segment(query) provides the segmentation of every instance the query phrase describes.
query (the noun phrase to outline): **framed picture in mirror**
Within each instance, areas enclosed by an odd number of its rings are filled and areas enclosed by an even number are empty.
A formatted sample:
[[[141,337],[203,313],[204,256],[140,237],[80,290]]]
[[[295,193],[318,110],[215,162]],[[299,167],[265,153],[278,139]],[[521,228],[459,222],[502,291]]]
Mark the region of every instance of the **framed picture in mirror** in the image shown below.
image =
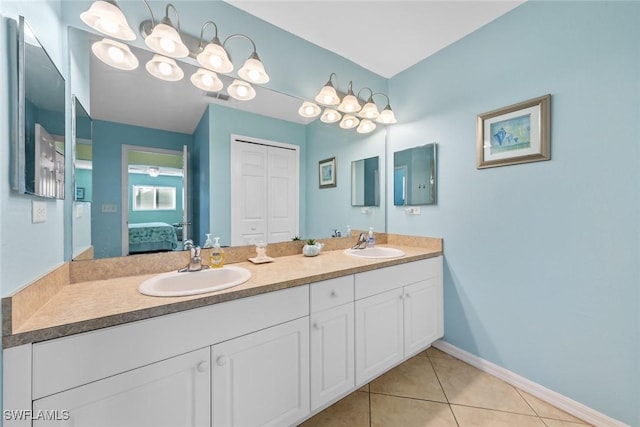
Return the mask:
[[[337,186],[336,159],[335,157],[332,157],[327,159],[319,161],[319,188],[328,188]]]

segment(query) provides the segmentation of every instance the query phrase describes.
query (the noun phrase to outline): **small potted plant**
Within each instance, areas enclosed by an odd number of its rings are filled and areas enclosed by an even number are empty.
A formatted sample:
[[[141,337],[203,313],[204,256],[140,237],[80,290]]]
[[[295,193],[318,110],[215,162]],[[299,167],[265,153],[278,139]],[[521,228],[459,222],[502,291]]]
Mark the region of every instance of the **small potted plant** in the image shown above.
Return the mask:
[[[317,256],[323,248],[324,244],[317,242],[313,239],[308,239],[303,247],[303,255],[306,256]]]

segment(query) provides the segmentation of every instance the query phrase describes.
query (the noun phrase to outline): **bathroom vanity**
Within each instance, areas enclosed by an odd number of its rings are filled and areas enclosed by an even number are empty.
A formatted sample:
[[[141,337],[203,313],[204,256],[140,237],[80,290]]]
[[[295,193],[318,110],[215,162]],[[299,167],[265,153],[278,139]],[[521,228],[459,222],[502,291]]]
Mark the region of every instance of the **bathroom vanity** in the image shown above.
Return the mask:
[[[252,271],[253,277],[244,284],[222,293],[229,298],[195,308],[171,312],[182,301],[200,301],[211,296],[176,298],[155,298],[132,293],[146,276],[72,284],[81,295],[59,314],[90,304],[99,305],[99,295],[108,289],[124,298],[138,302],[122,302],[127,319],[124,323],[115,314],[101,328],[40,341],[27,342],[4,350],[4,387],[5,409],[31,409],[34,414],[57,415],[58,420],[36,419],[33,426],[63,425],[146,426],[294,426],[425,348],[443,335],[442,247],[438,250],[402,246],[407,256],[389,261],[352,258],[340,250],[326,251],[314,258],[292,255],[280,257],[273,263],[262,265],[239,263]],[[46,335],[67,334],[59,318],[48,328],[39,329]],[[138,304],[138,320],[130,321],[132,313],[127,304]],[[31,421],[9,421],[6,425],[31,425]]]

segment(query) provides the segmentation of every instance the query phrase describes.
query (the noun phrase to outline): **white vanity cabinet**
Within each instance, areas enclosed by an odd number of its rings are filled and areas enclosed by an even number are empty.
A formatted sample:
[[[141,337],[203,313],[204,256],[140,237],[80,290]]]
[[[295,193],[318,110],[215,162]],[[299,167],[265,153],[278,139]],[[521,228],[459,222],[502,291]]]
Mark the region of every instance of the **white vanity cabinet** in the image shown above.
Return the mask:
[[[33,423],[33,427],[56,426],[130,427],[192,426],[205,427],[210,425],[211,404],[210,391],[210,348],[205,348],[136,369],[60,393],[34,401],[33,406],[34,414],[40,414]],[[57,420],[49,420],[45,418],[57,418]]]
[[[305,317],[212,346],[213,427],[276,426],[290,425],[309,414],[309,319]]]
[[[310,383],[311,411],[319,408],[351,390],[355,386],[354,355],[354,294],[353,275],[347,276],[310,284],[311,309],[310,324],[310,360],[311,370]]]
[[[427,347],[434,341],[443,336],[442,257],[438,257],[361,273],[355,275],[355,286],[356,386],[362,385],[404,360]]]

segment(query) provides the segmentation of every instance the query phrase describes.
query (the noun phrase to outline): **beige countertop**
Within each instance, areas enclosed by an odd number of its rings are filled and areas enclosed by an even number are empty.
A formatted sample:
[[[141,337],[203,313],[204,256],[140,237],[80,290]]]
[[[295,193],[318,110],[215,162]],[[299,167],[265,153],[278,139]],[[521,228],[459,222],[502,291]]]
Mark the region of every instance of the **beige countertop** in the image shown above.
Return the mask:
[[[11,334],[3,336],[3,344],[5,348],[79,333],[232,300],[360,272],[442,255],[442,246],[425,245],[420,247],[391,244],[382,246],[391,246],[403,250],[406,255],[401,258],[381,260],[360,258],[346,255],[343,249],[324,251],[317,257],[306,257],[300,254],[277,257],[272,263],[254,265],[250,262],[233,263],[251,271],[252,276],[247,282],[232,288],[216,292],[183,297],[153,297],[140,294],[137,289],[141,283],[155,274],[149,274],[69,284],[62,287],[25,321],[13,327]]]

